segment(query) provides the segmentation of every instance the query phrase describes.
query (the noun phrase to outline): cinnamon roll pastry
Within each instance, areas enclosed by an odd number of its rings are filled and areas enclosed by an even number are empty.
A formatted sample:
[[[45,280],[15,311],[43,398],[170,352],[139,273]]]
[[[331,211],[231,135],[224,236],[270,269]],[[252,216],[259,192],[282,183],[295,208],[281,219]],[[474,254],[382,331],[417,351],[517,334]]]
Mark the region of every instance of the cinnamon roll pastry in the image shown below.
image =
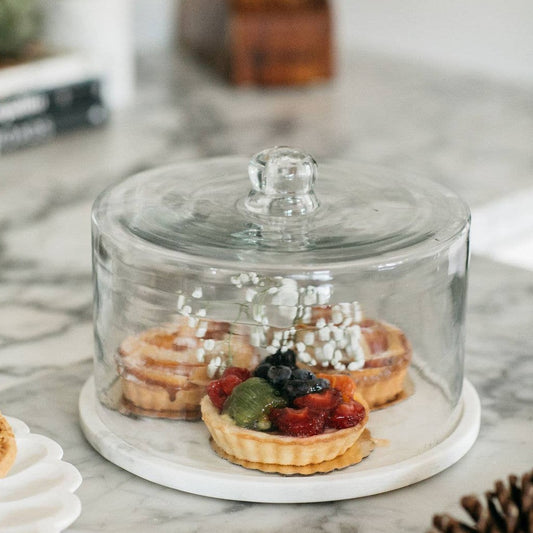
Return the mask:
[[[313,308],[310,319],[304,324],[299,324],[295,327],[294,342],[299,362],[313,371],[336,373],[342,372],[350,375],[356,384],[359,391],[371,408],[381,407],[395,400],[403,393],[408,367],[412,358],[412,350],[410,344],[402,330],[390,324],[342,312],[341,306],[321,306]]]
[[[162,327],[155,327],[124,340],[119,348],[116,359],[121,383],[123,400],[122,411],[154,417],[194,420],[200,418],[200,402],[206,391],[206,385],[224,367],[230,364],[252,369],[257,363],[257,355],[254,347],[250,345],[247,331],[242,327],[226,322],[201,319],[192,323],[184,316],[176,323]]]

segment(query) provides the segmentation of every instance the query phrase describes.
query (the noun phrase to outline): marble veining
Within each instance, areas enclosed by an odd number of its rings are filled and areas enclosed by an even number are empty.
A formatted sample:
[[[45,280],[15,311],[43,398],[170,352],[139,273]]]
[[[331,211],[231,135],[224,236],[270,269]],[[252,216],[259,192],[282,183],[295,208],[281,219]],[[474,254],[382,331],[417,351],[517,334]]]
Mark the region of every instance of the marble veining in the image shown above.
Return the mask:
[[[391,531],[418,532],[428,529],[433,512],[459,513],[458,498],[466,492],[483,492],[497,479],[511,472],[519,474],[532,467],[533,421],[533,337],[533,272],[473,256],[470,276],[465,373],[478,391],[482,405],[481,433],[472,450],[458,463],[437,476],[404,489],[367,498],[322,504],[270,505],[226,501],[200,497],[159,486],[136,477],[106,461],[85,441],[78,423],[77,402],[80,389],[92,370],[90,206],[101,189],[133,172],[187,158],[232,153],[250,154],[277,143],[303,147],[318,158],[337,157],[363,160],[427,176],[456,190],[475,208],[496,200],[503,194],[517,193],[531,186],[531,140],[533,136],[533,103],[530,89],[434,70],[363,54],[341,58],[337,77],[332,83],[305,88],[266,91],[231,88],[184,57],[147,57],[141,64],[137,107],[116,114],[105,129],[69,135],[49,144],[0,157],[0,410],[27,423],[34,431],[58,441],[64,450],[64,459],[79,468],[84,480],[77,493],[82,503],[82,514],[68,531],[81,532],[278,531],[385,533]]]

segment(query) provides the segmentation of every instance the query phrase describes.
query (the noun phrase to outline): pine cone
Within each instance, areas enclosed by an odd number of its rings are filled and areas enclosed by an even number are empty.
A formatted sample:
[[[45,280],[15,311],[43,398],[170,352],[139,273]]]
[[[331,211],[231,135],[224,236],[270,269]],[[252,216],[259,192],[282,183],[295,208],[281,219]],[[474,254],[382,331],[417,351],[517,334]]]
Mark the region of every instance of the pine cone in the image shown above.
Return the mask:
[[[507,487],[502,481],[495,481],[494,490],[485,492],[486,506],[474,495],[464,496],[461,500],[461,504],[475,523],[471,525],[460,521],[448,515],[434,515],[432,532],[449,533],[533,533],[533,470],[522,476],[520,483],[517,476],[509,475]]]

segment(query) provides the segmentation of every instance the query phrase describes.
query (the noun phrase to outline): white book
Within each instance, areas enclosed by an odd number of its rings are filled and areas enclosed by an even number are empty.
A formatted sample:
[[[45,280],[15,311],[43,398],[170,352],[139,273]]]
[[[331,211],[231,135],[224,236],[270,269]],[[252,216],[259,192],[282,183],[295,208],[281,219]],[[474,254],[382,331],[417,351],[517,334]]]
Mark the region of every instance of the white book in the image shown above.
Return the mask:
[[[68,85],[90,79],[102,79],[102,70],[94,59],[83,53],[73,52],[69,53],[60,53],[35,60],[8,67],[0,68],[0,99],[32,92],[51,89]]]

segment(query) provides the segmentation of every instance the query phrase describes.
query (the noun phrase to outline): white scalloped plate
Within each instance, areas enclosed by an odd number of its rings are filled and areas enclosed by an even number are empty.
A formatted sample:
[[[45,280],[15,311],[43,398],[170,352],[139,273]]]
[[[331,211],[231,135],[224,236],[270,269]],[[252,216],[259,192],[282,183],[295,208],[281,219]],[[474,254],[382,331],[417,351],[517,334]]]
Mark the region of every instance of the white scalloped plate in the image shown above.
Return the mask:
[[[41,435],[32,433],[26,424],[18,419],[5,416],[14,431],[17,447],[17,454],[15,462],[6,477],[0,480],[0,529],[2,533],[56,533],[62,531],[76,520],[82,510],[79,498],[73,494],[81,484],[82,478],[78,470],[72,465],[61,460],[63,455],[63,449],[54,441]]]

